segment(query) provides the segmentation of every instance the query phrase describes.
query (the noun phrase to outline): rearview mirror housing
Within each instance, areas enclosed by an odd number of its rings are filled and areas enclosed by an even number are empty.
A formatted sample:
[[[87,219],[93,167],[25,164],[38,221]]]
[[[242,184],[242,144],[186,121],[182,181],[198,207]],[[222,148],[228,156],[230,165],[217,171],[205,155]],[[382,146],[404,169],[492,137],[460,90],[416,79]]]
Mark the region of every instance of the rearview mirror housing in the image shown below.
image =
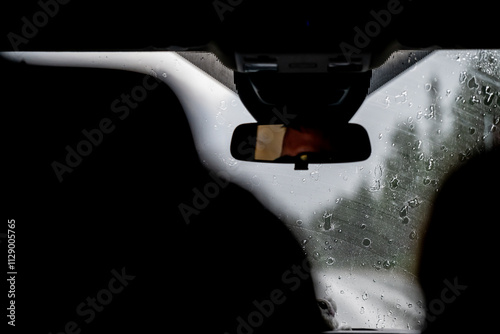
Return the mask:
[[[361,125],[348,123],[340,126],[333,126],[329,128],[295,127],[288,127],[282,124],[270,124],[246,123],[238,126],[234,131],[231,143],[231,155],[238,160],[253,162],[272,163],[285,163],[294,164],[296,170],[307,170],[309,163],[319,164],[330,163],[346,163],[366,160],[371,155],[371,147],[368,133]]]

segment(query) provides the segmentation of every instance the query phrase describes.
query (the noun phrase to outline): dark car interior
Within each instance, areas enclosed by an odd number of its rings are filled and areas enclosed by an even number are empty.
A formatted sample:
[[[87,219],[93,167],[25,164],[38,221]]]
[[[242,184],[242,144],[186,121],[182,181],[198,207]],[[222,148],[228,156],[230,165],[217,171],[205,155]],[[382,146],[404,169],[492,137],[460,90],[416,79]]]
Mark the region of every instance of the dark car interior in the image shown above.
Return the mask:
[[[247,190],[215,177],[199,159],[182,106],[169,86],[160,83],[147,91],[147,99],[129,106],[129,115],[112,126],[101,123],[104,118],[118,119],[109,109],[113,101],[145,81],[142,74],[102,69],[43,67],[12,63],[1,57],[5,216],[16,221],[18,268],[15,327],[4,325],[13,332],[62,333],[133,333],[162,332],[240,334],[279,333],[319,333],[331,330],[320,313],[328,307],[316,300],[314,284],[303,249],[285,225]],[[372,70],[384,64],[395,50],[415,50],[427,53],[441,49],[499,49],[500,43],[496,37],[498,10],[491,4],[466,4],[449,1],[409,0],[346,1],[280,1],[222,0],[116,2],[44,0],[9,4],[1,13],[1,51],[147,51],[212,52],[235,76],[227,85],[233,87],[256,122],[238,128],[234,135],[233,158],[243,161],[289,163],[296,171],[307,170],[308,164],[362,161],[371,154],[370,142],[363,127],[349,123],[373,85]],[[426,301],[458,299],[456,303],[433,303],[423,333],[490,330],[495,327],[493,315],[495,298],[494,263],[497,222],[499,154],[497,149],[472,159],[446,182],[435,203],[422,254],[420,278]],[[254,135],[258,127],[272,124],[311,135],[294,140],[311,140],[308,149],[289,147],[289,153],[263,158],[238,152],[238,139]],[[73,144],[98,127],[104,134],[84,161],[76,161],[62,181],[53,175],[52,162],[69,154],[65,144]],[[214,182],[219,185],[218,196],[192,214],[187,225],[178,204],[193,201],[193,190]],[[272,111],[286,108],[289,118],[283,121]],[[335,124],[336,136],[328,136],[324,124]],[[338,328],[352,333],[374,330],[363,328]],[[340,141],[346,144],[341,150],[328,145]],[[391,332],[412,332],[402,327]],[[2,237],[0,245],[6,250],[6,240]]]

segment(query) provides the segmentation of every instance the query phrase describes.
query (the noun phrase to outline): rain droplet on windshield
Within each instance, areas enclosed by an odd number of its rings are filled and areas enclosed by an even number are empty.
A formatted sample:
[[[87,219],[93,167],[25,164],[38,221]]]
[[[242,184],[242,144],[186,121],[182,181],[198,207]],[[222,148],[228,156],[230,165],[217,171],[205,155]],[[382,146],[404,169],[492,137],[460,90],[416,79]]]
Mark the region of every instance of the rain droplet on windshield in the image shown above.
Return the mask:
[[[467,78],[467,73],[464,71],[460,73],[459,77],[459,81],[461,84],[465,83],[465,82]]]
[[[420,203],[418,199],[419,198],[415,198],[409,201],[408,202],[409,207],[414,208],[420,205]]]
[[[400,95],[396,95],[395,97],[395,101],[396,103],[400,103],[401,104],[406,102],[407,100],[407,91],[403,91]]]
[[[474,89],[478,87],[479,86],[476,82],[476,78],[473,76],[468,82],[468,84],[467,84],[470,89]]]
[[[399,213],[401,218],[406,217],[408,213],[408,207],[409,206],[405,205],[400,209],[400,212]]]
[[[319,177],[319,171],[314,171],[310,173],[311,178],[315,181],[318,181]]]
[[[399,182],[398,178],[397,177],[393,177],[390,182],[389,184],[391,189],[393,189],[393,190],[398,188]]]
[[[435,160],[433,158],[429,158],[427,161],[426,168],[427,171],[430,171],[434,169],[435,164]]]
[[[325,230],[330,230],[332,225],[331,223],[332,215],[331,213],[325,212],[323,215],[324,224],[323,226]]]

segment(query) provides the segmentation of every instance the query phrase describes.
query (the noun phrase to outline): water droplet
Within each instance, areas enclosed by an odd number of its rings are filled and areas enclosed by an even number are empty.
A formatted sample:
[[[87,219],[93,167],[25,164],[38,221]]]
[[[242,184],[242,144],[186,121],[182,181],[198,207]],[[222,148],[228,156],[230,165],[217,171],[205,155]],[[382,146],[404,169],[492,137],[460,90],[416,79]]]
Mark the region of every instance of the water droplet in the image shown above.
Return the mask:
[[[307,239],[303,239],[302,241],[302,245],[303,245],[307,244],[308,240]]]
[[[409,219],[408,217],[404,217],[402,220],[403,225],[404,224],[408,224],[410,220]]]
[[[403,206],[400,210],[400,214],[399,212],[401,218],[406,217],[408,213],[408,206],[407,205]]]
[[[429,113],[425,114],[425,118],[427,119],[431,119],[435,118],[435,105],[433,104],[429,106]]]
[[[318,260],[320,257],[320,253],[318,252],[314,252],[313,254],[313,258],[316,260]]]
[[[380,180],[376,179],[378,180],[374,180],[372,185],[369,190],[373,192],[378,191],[381,189],[381,184]]]
[[[447,89],[449,90],[446,90],[446,94],[447,98],[451,93],[451,90]]]
[[[386,269],[390,269],[394,263],[392,263],[388,260],[386,260],[385,262],[384,260],[383,267]]]
[[[467,73],[464,71],[460,73],[459,77],[459,81],[461,84],[465,83],[465,82],[467,78]]]
[[[390,97],[388,96],[386,96],[385,101],[384,100],[386,107],[387,109],[390,105]]]
[[[223,125],[225,122],[225,118],[223,117],[221,112],[219,112],[218,114],[217,112],[216,119],[217,123],[221,125]]]
[[[362,242],[362,245],[366,247],[370,246],[371,242],[371,240],[367,238],[364,238]]]
[[[390,188],[394,190],[398,188],[399,182],[398,178],[397,177],[393,177],[390,181],[389,186],[390,184]]]
[[[331,222],[332,216],[332,214],[327,212],[326,211],[323,215],[323,217],[324,225],[323,225],[325,230],[330,230],[332,226]]]
[[[413,240],[417,239],[418,236],[416,231],[414,230],[409,234],[409,238]]]
[[[157,78],[158,76],[156,72],[152,69],[149,70],[149,75],[154,77]]]
[[[361,224],[360,227],[362,229],[366,229],[366,224]]]
[[[409,201],[408,202],[409,207],[414,208],[420,205],[420,203],[418,199],[419,198],[415,198]]]
[[[478,87],[479,86],[476,82],[476,79],[474,75],[468,82],[467,86],[471,89],[474,89]]]
[[[383,135],[382,133],[379,133],[378,138],[381,139],[382,139]]]
[[[299,220],[296,221],[296,224],[300,226],[301,225],[303,224],[303,221],[299,219]]]
[[[396,95],[395,98],[395,102],[401,104],[406,102],[407,100],[407,91],[403,91],[400,95]]]
[[[310,173],[311,178],[315,181],[318,181],[319,179],[319,171],[314,171]]]
[[[167,77],[167,73],[164,72],[162,75],[165,79]]]
[[[486,86],[482,88],[484,89],[483,90],[486,95],[486,96],[484,100],[485,105],[490,105],[493,101],[494,92],[492,90],[490,86]]]
[[[328,257],[326,261],[326,264],[329,265],[333,265],[335,263],[335,259],[332,257]]]
[[[433,86],[429,83],[426,83],[424,87],[424,88],[426,91],[430,91],[432,87]]]
[[[429,171],[433,170],[435,166],[435,160],[433,158],[429,158],[426,165],[426,170]]]
[[[365,312],[365,311],[364,307],[361,307],[360,310],[360,314],[364,314]]]
[[[368,293],[366,292],[365,291],[362,295],[362,299],[365,300],[369,299],[368,298]]]
[[[474,104],[480,103],[480,99],[475,96],[477,95],[473,95],[474,96],[471,96],[470,101],[473,105]]]

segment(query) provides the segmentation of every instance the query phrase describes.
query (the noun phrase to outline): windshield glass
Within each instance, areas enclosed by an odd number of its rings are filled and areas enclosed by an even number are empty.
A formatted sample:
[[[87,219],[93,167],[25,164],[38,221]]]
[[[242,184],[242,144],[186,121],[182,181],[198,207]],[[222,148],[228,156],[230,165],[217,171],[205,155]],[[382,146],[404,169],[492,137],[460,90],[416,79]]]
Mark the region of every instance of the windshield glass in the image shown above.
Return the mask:
[[[449,174],[473,156],[499,144],[500,110],[498,52],[486,51],[441,51],[433,53],[372,93],[351,121],[362,125],[369,131],[373,152],[368,161],[343,165],[319,165],[298,177],[304,186],[311,185],[306,194],[314,198],[295,221],[293,216],[287,216],[286,220],[301,242],[316,270],[316,291],[318,296],[330,296],[338,303],[338,321],[353,327],[373,328],[421,329],[425,316],[425,304],[417,279],[420,249],[435,196]],[[406,53],[408,63],[413,61],[411,53]],[[278,185],[284,178],[277,176],[275,181]],[[301,191],[295,191],[297,197],[302,197]]]
[[[251,121],[238,96],[219,83],[212,82],[211,90],[220,99],[206,98],[215,108],[188,106],[185,110],[190,122],[200,158],[212,170],[238,184],[252,193],[292,231],[309,259],[317,299],[336,301],[338,325],[353,328],[415,330],[423,329],[427,307],[418,279],[419,262],[422,243],[435,198],[448,175],[477,154],[499,144],[500,98],[499,51],[472,50],[462,51],[436,51],[428,55],[417,52],[399,52],[392,55],[384,65],[374,70],[371,92],[351,121],[363,126],[368,132],[372,148],[372,155],[365,161],[336,164],[309,164],[308,170],[294,170],[292,165],[238,161],[233,158],[228,149],[231,135],[237,125]],[[278,118],[286,119],[286,110],[274,110]],[[195,73],[197,81],[203,77]]]
[[[229,155],[217,153],[218,160],[211,168],[227,173],[233,181],[248,189],[285,223],[294,234],[311,262],[317,299],[333,299],[337,305],[337,319],[340,325],[355,328],[416,330],[423,329],[427,307],[418,280],[421,247],[435,198],[447,177],[474,156],[492,148],[500,142],[500,92],[500,70],[498,64],[499,51],[475,50],[426,52],[398,52],[392,55],[384,65],[374,70],[370,94],[351,121],[361,125],[368,131],[372,147],[372,155],[366,161],[340,164],[310,164],[307,171],[296,171],[289,165],[238,162]],[[223,100],[214,118],[213,137],[223,131],[231,132],[236,122],[232,122],[233,109],[225,107],[229,104]],[[280,116],[286,116],[286,110],[275,111]],[[233,107],[240,103],[232,100]]]
[[[311,211],[300,219],[288,222],[299,238],[317,270],[317,295],[330,295],[337,302],[339,320],[353,327],[378,328],[420,329],[425,317],[425,304],[417,281],[420,247],[434,199],[444,181],[451,172],[475,155],[490,149],[499,143],[499,69],[497,65],[498,53],[489,51],[442,51],[433,53],[370,95],[352,121],[363,125],[371,135],[373,153],[368,161],[342,166],[317,166],[301,179],[304,184],[327,183],[329,193],[317,198],[318,202],[310,206]],[[318,196],[312,188],[308,195]],[[410,52],[407,61],[412,61]]]
[[[338,325],[352,328],[418,330],[424,327],[427,306],[418,279],[421,248],[435,199],[448,176],[477,154],[491,149],[500,143],[500,84],[499,51],[481,50],[444,50],[427,54],[400,52],[393,54],[383,66],[374,70],[371,92],[351,121],[364,127],[368,133],[372,149],[371,157],[364,161],[334,164],[309,164],[308,170],[295,170],[292,164],[262,163],[235,160],[230,151],[231,138],[236,126],[255,121],[243,105],[237,93],[221,77],[231,84],[232,72],[224,68],[212,74],[201,70],[203,63],[215,58],[211,54],[193,53],[191,61],[186,54],[171,52],[61,53],[5,54],[6,58],[24,61],[28,64],[93,67],[123,69],[148,74],[126,95],[116,92],[112,95],[129,97],[120,104],[110,104],[115,117],[128,117],[121,112],[135,108],[133,103],[126,108],[125,102],[142,101],[156,83],[149,79],[154,78],[167,84],[178,99],[186,115],[199,159],[210,172],[210,181],[188,190],[189,200],[181,197],[176,204],[186,226],[222,192],[228,180],[251,193],[289,229],[300,244],[310,263],[316,298],[336,302]],[[80,140],[77,151],[89,155],[90,142],[98,140],[85,130],[83,134],[89,141]],[[105,134],[111,132],[112,124],[100,114],[99,130]],[[274,110],[278,119],[285,120],[288,114],[285,110]],[[51,167],[47,169],[53,179],[62,170]],[[185,166],[180,162],[174,178]],[[198,224],[210,224],[200,218]]]

